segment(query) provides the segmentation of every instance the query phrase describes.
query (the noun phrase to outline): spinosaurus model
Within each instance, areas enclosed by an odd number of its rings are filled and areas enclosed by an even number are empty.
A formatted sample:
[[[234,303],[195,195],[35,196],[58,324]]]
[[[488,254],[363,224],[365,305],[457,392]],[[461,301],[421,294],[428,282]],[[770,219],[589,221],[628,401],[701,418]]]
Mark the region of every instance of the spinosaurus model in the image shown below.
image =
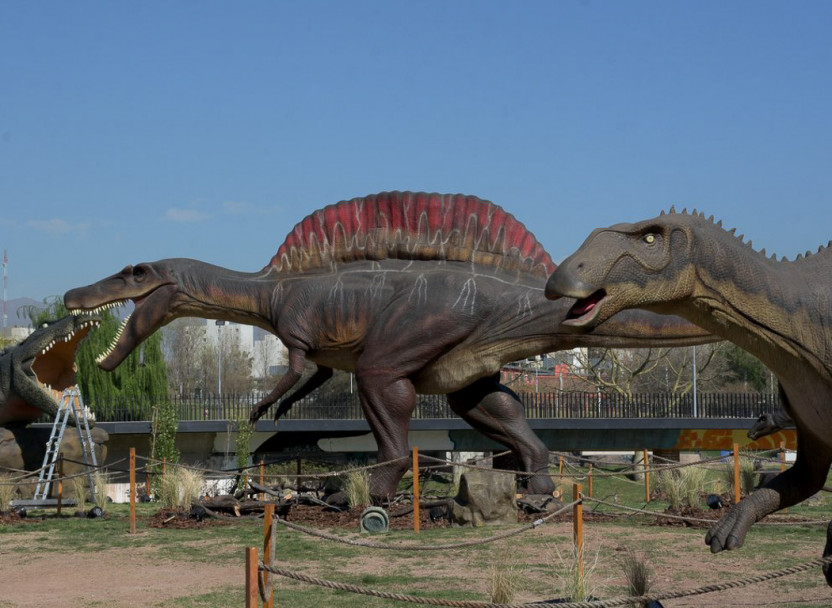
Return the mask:
[[[96,283],[66,292],[65,305],[78,313],[132,298],[135,309],[98,365],[112,371],[146,336],[178,317],[195,316],[253,324],[276,334],[288,348],[289,368],[270,395],[254,407],[250,419],[254,423],[300,380],[306,359],[317,364],[317,372],[277,409],[277,416],[328,379],[334,368],[355,372],[361,405],[378,445],[379,461],[395,461],[374,470],[370,488],[376,498],[392,495],[408,464],[408,424],[417,393],[447,394],[451,408],[477,430],[511,449],[523,470],[532,474],[527,486],[532,493],[549,493],[555,488],[547,472],[548,450],[527,424],[519,397],[499,382],[499,370],[505,363],[542,353],[581,346],[616,346],[681,345],[714,341],[713,337],[683,320],[635,311],[589,333],[557,327],[569,305],[545,299],[542,287],[555,266],[541,245],[521,223],[497,205],[471,196],[392,192],[339,202],[312,213],[295,226],[268,265],[259,272],[241,273],[189,259],[168,259],[129,267]]]
[[[0,354],[0,425],[24,425],[35,421],[44,414],[54,417],[58,409],[58,399],[63,390],[75,384],[74,358],[77,347],[90,330],[100,324],[100,317],[96,315],[69,315],[57,321],[45,323],[17,345],[7,347]]]
[[[740,547],[751,525],[766,515],[802,501],[822,488],[832,461],[832,338],[832,251],[827,247],[792,261],[769,258],[717,223],[702,214],[672,211],[657,218],[593,231],[579,249],[559,266],[546,283],[546,296],[577,298],[561,326],[589,330],[622,310],[636,307],[665,314],[677,314],[753,353],[775,373],[787,398],[783,403],[797,430],[798,445],[795,465],[732,507],[731,511],[709,530],[705,540],[713,552]]]

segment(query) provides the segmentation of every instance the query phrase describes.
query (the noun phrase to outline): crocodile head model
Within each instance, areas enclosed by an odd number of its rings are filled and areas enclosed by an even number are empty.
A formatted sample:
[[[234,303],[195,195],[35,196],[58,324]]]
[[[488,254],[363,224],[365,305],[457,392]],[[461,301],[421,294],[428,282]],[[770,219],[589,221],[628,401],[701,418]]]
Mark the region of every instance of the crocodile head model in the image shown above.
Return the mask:
[[[545,299],[542,285],[555,266],[542,246],[518,220],[495,204],[472,196],[405,192],[389,192],[340,202],[314,212],[296,224],[267,266],[255,273],[237,272],[186,259],[171,259],[131,266],[92,285],[71,290],[64,297],[69,310],[89,310],[131,298],[136,308],[99,366],[111,370],[152,331],[181,315],[220,319],[256,325],[276,334],[288,349],[289,367],[272,392],[252,409],[251,422],[255,422],[300,380],[307,359],[318,365],[318,372],[277,406],[276,418],[330,377],[333,368],[354,372],[364,412],[379,446],[379,459],[393,464],[375,469],[371,481],[374,496],[391,495],[408,464],[408,424],[418,393],[447,394],[450,406],[475,429],[512,449],[521,468],[532,475],[528,487],[538,494],[555,489],[548,474],[548,450],[527,424],[517,395],[499,383],[499,371],[505,363],[548,352],[582,346],[671,346],[714,341],[713,336],[684,320],[634,311],[589,333],[557,326],[569,304]]]
[[[0,353],[0,424],[25,424],[33,422],[45,414],[53,416],[57,413],[58,399],[62,391],[76,383],[74,359],[78,345],[91,329],[100,323],[99,315],[68,315],[57,321],[45,323],[17,345],[9,346]]]
[[[827,247],[792,261],[770,258],[702,214],[671,211],[656,218],[632,224],[619,224],[592,232],[580,248],[551,275],[546,286],[546,296],[578,298],[563,322],[564,326],[589,329],[628,307],[680,315],[716,335],[732,341],[756,356],[777,375],[787,399],[783,402],[798,431],[798,449],[794,466],[740,502],[710,530],[705,540],[714,552],[741,546],[750,526],[769,513],[800,502],[822,488],[832,461],[832,302],[832,251]]]

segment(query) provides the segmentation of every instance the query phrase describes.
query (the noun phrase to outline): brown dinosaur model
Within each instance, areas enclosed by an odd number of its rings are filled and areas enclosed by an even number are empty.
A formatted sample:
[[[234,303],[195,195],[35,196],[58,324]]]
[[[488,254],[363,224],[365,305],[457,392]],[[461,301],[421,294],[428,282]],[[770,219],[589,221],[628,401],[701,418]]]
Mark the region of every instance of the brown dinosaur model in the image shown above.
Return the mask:
[[[471,196],[393,192],[345,201],[314,212],[295,226],[268,266],[255,273],[240,273],[190,259],[171,259],[131,266],[90,286],[68,291],[64,302],[70,310],[89,310],[131,298],[136,308],[99,366],[111,371],[147,336],[176,317],[191,316],[229,320],[256,325],[276,334],[288,348],[289,368],[272,393],[251,412],[253,423],[299,381],[306,359],[318,364],[318,372],[277,408],[278,417],[299,396],[319,387],[335,368],[354,372],[362,407],[376,440],[381,461],[397,461],[374,470],[370,486],[374,497],[391,496],[408,465],[408,424],[417,393],[447,394],[451,408],[474,428],[511,449],[523,469],[532,474],[528,487],[535,493],[549,493],[555,488],[547,473],[548,450],[528,426],[518,396],[499,383],[499,370],[506,363],[545,352],[582,346],[644,346],[660,342],[669,346],[713,341],[712,337],[686,321],[635,311],[589,333],[557,327],[569,304],[549,302],[543,295],[544,280],[555,268],[548,254],[524,226],[498,206]]]
[[[804,500],[823,487],[832,459],[832,313],[832,253],[828,247],[794,261],[770,259],[704,215],[671,212],[654,219],[595,230],[575,253],[565,260],[547,281],[546,296],[553,298],[564,296],[578,299],[563,322],[562,327],[591,329],[624,309],[634,308],[679,315],[753,353],[777,375],[787,399],[783,402],[798,431],[798,447],[795,465],[734,506],[730,512],[711,528],[705,539],[713,552],[740,547],[751,525],[768,514]]]

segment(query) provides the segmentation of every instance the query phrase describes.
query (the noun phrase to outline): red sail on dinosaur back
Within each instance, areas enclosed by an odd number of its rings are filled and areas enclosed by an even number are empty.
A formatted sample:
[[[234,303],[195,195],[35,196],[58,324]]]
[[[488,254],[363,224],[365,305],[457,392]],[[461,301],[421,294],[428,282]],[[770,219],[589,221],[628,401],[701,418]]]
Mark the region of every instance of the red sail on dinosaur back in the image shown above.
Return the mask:
[[[347,262],[364,260],[407,259],[457,261],[473,262],[503,271],[516,271],[545,277],[556,268],[548,254],[530,231],[512,215],[493,203],[473,196],[430,193],[386,192],[379,194],[343,201],[313,212],[295,226],[268,265],[282,272],[298,272],[315,268],[324,268]]]

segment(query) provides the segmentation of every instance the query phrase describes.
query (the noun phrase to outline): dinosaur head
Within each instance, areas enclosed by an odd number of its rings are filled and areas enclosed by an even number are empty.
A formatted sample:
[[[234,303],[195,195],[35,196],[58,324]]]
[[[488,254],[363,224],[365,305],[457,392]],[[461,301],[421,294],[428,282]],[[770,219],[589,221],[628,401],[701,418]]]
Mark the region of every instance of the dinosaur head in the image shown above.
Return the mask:
[[[182,285],[187,284],[191,266],[199,262],[183,259],[167,259],[149,263],[142,263],[135,266],[127,266],[119,272],[90,285],[73,289],[67,292],[64,297],[65,306],[74,314],[89,312],[99,312],[132,301],[135,307],[133,312],[123,321],[109,349],[98,357],[97,363],[103,370],[112,371],[143,341],[159,328],[176,318],[188,315],[188,305],[192,300]]]
[[[1,355],[9,366],[10,386],[4,406],[3,420],[32,422],[44,412],[53,412],[58,408],[57,398],[63,390],[76,384],[74,359],[78,345],[93,327],[99,326],[101,318],[97,315],[69,315],[59,320],[43,324],[19,344],[6,348]]]
[[[624,308],[641,308],[661,313],[670,311],[665,305],[689,297],[692,293],[694,272],[691,260],[692,236],[690,225],[691,215],[671,213],[654,219],[632,224],[618,224],[611,227],[593,231],[577,251],[566,259],[548,279],[545,290],[546,296],[552,300],[562,296],[576,298],[562,325],[590,330]]]

